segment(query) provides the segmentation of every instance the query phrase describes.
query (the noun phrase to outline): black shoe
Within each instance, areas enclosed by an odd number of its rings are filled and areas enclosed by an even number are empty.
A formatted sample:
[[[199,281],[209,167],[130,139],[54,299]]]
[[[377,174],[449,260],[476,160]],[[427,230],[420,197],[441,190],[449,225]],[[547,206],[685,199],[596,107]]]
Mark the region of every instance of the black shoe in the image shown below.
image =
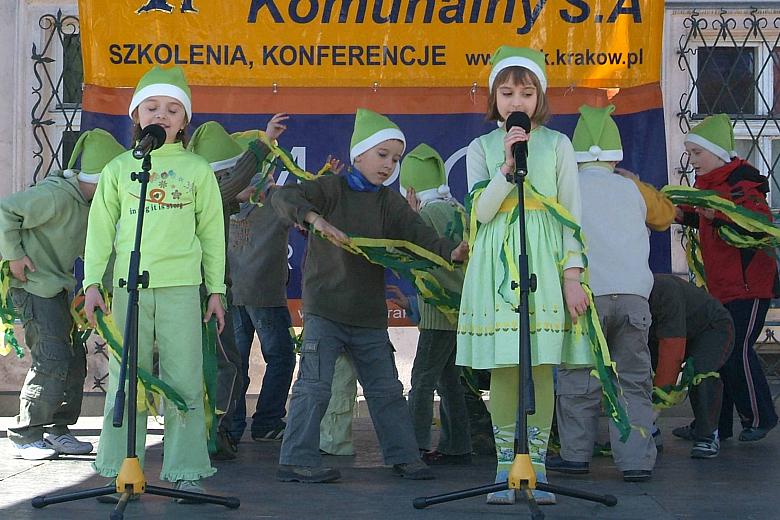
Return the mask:
[[[413,462],[393,465],[393,469],[396,474],[404,478],[412,480],[430,480],[435,478],[431,470],[425,463],[420,460],[417,460]]]
[[[216,441],[216,452],[210,455],[213,460],[218,460],[222,461],[227,460],[233,460],[237,458],[238,448],[232,438],[226,430],[220,428],[218,431]]]
[[[623,472],[623,480],[627,482],[645,482],[650,480],[652,476],[652,470],[628,470]]]
[[[276,479],[282,482],[320,483],[333,482],[341,477],[340,473],[337,469],[326,467],[296,466],[291,465],[280,465],[276,475]]]
[[[693,422],[691,424],[681,427],[676,428],[672,430],[672,434],[677,437],[685,440],[692,441],[696,441],[695,430],[694,431],[695,426]]]
[[[760,440],[764,438],[771,429],[772,428],[761,428],[749,427],[744,429],[743,429],[739,436],[739,440],[745,442],[751,442]]]
[[[420,454],[423,462],[429,465],[472,465],[471,453],[454,455],[442,453],[437,451],[426,451]]]
[[[577,475],[589,474],[589,462],[578,462],[568,461],[559,456],[551,456],[546,459],[545,465],[547,470],[561,473]]]
[[[282,423],[282,424],[276,427],[267,430],[261,431],[256,431],[254,430],[250,433],[253,440],[262,442],[271,441],[280,441],[282,440],[286,424]]]

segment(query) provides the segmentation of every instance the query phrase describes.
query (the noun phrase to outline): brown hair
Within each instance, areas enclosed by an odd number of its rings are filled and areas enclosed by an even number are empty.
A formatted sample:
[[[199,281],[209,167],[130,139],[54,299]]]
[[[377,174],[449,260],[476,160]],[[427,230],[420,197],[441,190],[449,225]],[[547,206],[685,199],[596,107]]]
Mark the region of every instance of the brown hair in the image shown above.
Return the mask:
[[[530,119],[537,125],[542,125],[550,118],[550,108],[545,93],[537,76],[527,68],[519,66],[512,66],[504,69],[499,72],[494,81],[488,97],[488,109],[486,115],[486,119],[490,121],[504,121],[498,110],[496,99],[496,91],[499,86],[510,81],[514,85],[533,85],[537,90],[537,104],[532,118]]]

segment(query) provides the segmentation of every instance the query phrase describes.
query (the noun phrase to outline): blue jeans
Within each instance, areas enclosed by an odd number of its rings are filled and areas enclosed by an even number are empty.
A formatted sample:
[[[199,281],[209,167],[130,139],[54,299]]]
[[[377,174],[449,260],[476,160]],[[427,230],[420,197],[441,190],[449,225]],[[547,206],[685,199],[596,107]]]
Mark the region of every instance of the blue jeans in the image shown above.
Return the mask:
[[[246,427],[246,393],[250,382],[249,371],[249,362],[251,346],[256,332],[260,341],[261,352],[266,363],[266,368],[251,427],[252,433],[264,433],[269,430],[284,425],[282,419],[286,414],[286,405],[296,361],[292,339],[290,334],[291,320],[288,309],[284,307],[269,307],[235,306],[232,313],[237,347],[241,355],[244,386],[237,403],[230,433],[233,438],[237,439],[241,437]]]

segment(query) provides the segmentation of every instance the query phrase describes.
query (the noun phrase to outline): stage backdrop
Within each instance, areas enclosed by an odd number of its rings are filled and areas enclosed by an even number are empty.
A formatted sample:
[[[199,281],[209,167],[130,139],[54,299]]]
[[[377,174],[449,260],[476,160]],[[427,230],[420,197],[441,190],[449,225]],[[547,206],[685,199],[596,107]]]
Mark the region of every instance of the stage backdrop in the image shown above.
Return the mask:
[[[547,56],[551,104],[555,115],[548,125],[572,136],[579,105],[614,103],[626,154],[622,166],[637,172],[645,180],[660,187],[667,180],[662,100],[659,83],[664,2],[643,0],[246,0],[226,2],[213,0],[79,0],[85,79],[82,128],[104,127],[129,147],[130,127],[127,109],[136,80],[153,65],[182,65],[192,86],[194,116],[190,130],[209,119],[219,121],[230,131],[264,128],[271,114],[284,111],[293,114],[279,144],[291,150],[300,167],[317,170],[329,154],[347,160],[354,110],[362,106],[389,115],[406,133],[408,150],[423,141],[437,149],[446,161],[450,188],[461,200],[465,194],[465,151],[471,139],[495,127],[485,120],[490,53],[501,44],[541,48]],[[295,231],[290,235],[289,262],[292,273],[288,290],[295,322],[300,323],[301,267],[305,245],[302,237]],[[651,264],[655,271],[670,270],[670,242],[668,234],[653,234]],[[408,325],[404,312],[389,305],[392,325]],[[412,296],[412,288],[388,272],[388,281]],[[285,170],[277,176],[280,184],[296,182]]]

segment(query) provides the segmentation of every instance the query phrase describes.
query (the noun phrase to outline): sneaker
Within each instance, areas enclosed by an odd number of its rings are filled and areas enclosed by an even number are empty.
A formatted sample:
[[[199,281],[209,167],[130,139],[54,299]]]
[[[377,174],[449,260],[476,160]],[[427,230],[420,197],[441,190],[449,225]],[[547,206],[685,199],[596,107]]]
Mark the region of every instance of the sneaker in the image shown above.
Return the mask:
[[[63,435],[45,434],[44,439],[45,443],[60,454],[73,455],[85,455],[91,453],[93,450],[93,443],[78,440],[74,435],[68,433]]]
[[[58,458],[59,453],[54,449],[45,443],[43,439],[25,444],[21,444],[12,443],[15,450],[15,458],[20,458],[26,460],[48,460]]]
[[[471,454],[469,453],[455,455],[447,454],[436,451],[423,451],[421,454],[421,458],[423,462],[429,465],[471,465],[472,463]]]
[[[739,441],[747,442],[751,442],[760,440],[764,438],[771,429],[772,428],[761,428],[749,427],[743,429],[739,436]]]
[[[423,461],[418,459],[412,462],[393,465],[393,471],[400,476],[412,480],[430,480],[435,478],[435,477],[430,469]]]
[[[262,442],[271,441],[280,441],[282,440],[285,428],[285,423],[278,426],[264,431],[252,431],[251,436],[253,440]]]
[[[656,448],[657,452],[661,453],[662,451],[663,453],[663,441],[659,427],[658,429],[656,426],[652,434],[652,435]]]
[[[320,483],[325,483],[337,480],[341,477],[340,472],[336,469],[328,467],[297,466],[293,465],[284,465],[280,464],[276,476],[277,480],[283,482]]]
[[[548,471],[552,471],[560,473],[576,475],[583,475],[589,473],[589,462],[575,462],[566,460],[559,456],[551,456],[546,459],[545,466]]]
[[[180,480],[175,483],[174,490],[196,493],[205,494],[205,490],[199,483],[199,481],[189,480]],[[175,498],[174,501],[180,504],[199,504],[204,502],[195,499],[183,498]]]
[[[548,491],[544,491],[537,489],[532,490],[533,497],[535,501],[538,505],[554,505],[558,502],[554,493]],[[536,474],[537,482],[546,484],[548,481],[546,475],[542,473],[537,472]]]
[[[645,482],[650,480],[652,476],[652,470],[627,470],[623,472],[623,480],[626,482]]]
[[[115,494],[103,495],[96,497],[96,499],[99,503],[110,504],[115,504],[119,503],[121,495],[120,493],[113,493]],[[136,501],[140,499],[140,494],[131,494],[129,500],[130,501]],[[106,486],[116,487],[116,480],[112,479]]]
[[[693,458],[713,458],[718,456],[719,452],[719,441],[716,435],[712,435],[707,437],[698,439],[694,444],[689,455]]]
[[[693,421],[691,424],[673,429],[672,432],[673,435],[679,438],[690,441],[695,441],[696,439],[694,427],[695,427]]]
[[[494,505],[511,505],[515,504],[517,497],[516,490],[510,488],[505,490],[489,493],[486,500],[487,504]],[[506,482],[508,481],[508,471],[503,470],[496,473],[495,483]]]

